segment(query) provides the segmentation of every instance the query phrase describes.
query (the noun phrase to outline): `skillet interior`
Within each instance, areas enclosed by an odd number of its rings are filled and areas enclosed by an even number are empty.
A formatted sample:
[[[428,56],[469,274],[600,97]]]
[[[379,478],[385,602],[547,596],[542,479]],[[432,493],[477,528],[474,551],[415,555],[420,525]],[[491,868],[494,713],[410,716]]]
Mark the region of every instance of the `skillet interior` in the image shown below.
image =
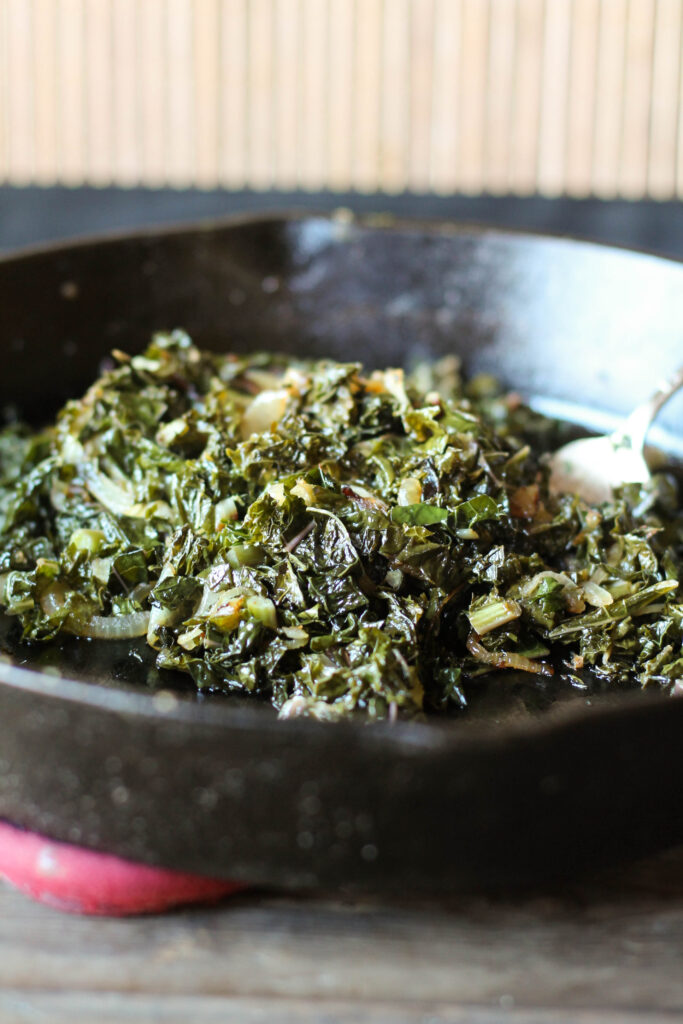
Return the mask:
[[[95,687],[0,664],[0,815],[48,834],[155,863],[267,883],[305,885],[348,883],[377,887],[520,883],[656,848],[683,837],[683,813],[676,783],[682,764],[683,702],[640,699],[551,721],[481,733],[443,724],[322,728],[313,722],[274,722],[268,708]],[[625,412],[680,360],[683,331],[683,266],[646,256],[563,240],[419,225],[385,226],[308,216],[244,221],[45,250],[0,262],[1,342],[5,356],[1,398],[35,419],[45,418],[68,397],[84,391],[110,347],[140,348],[154,329],[184,325],[200,345],[219,348],[274,348],[388,365],[457,350],[468,372],[491,371],[525,394],[611,413]],[[683,436],[680,404],[669,409],[662,434],[674,449]],[[81,659],[81,677],[106,679],[112,671],[89,651]]]

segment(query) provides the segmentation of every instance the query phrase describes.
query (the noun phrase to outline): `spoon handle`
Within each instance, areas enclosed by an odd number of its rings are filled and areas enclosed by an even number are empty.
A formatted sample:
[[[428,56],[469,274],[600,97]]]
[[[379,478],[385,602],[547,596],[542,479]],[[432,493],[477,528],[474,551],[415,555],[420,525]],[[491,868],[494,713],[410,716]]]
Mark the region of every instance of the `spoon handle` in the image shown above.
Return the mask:
[[[642,452],[647,434],[652,423],[664,404],[679,390],[683,387],[683,365],[662,383],[647,401],[640,405],[630,414],[621,427],[611,436],[615,447],[627,446],[636,452]]]

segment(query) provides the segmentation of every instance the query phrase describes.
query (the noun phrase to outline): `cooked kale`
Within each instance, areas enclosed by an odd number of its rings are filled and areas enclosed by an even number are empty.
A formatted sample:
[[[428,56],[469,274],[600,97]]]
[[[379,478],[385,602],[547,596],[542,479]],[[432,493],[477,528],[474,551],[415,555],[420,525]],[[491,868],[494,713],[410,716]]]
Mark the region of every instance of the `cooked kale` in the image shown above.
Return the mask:
[[[551,497],[542,453],[557,444],[557,428],[483,377],[463,386],[454,359],[408,374],[392,369],[365,374],[360,365],[294,360],[272,355],[227,356],[197,350],[183,332],[156,336],[143,355],[114,354],[114,363],[80,400],[67,403],[54,425],[37,435],[11,427],[0,438],[0,601],[20,622],[26,642],[47,641],[63,633],[94,639],[147,637],[161,669],[182,669],[202,691],[249,691],[271,699],[283,716],[302,713],[330,719],[359,710],[376,719],[465,706],[484,674],[507,667],[544,677],[556,671],[577,685],[584,670],[609,686],[654,685],[670,689],[683,677],[683,608],[677,593],[683,558],[683,518],[675,478],[660,473],[650,487],[626,487],[598,509],[571,495]]]

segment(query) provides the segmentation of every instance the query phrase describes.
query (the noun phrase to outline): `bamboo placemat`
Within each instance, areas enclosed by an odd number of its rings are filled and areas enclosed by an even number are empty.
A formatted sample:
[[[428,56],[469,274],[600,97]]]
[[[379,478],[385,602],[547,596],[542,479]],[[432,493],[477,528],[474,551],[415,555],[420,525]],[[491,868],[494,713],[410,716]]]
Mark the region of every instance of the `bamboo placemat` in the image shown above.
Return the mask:
[[[15,183],[124,184],[252,188],[520,193],[672,198],[683,194],[683,0],[0,0],[0,180]]]

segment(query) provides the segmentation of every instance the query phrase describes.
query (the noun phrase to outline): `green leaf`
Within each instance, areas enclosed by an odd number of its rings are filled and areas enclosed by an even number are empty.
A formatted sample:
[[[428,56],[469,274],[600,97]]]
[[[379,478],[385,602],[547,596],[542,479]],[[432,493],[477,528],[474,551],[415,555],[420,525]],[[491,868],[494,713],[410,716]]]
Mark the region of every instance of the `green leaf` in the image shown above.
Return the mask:
[[[470,527],[482,521],[499,518],[501,514],[499,507],[496,501],[488,495],[478,495],[470,499],[457,506],[454,511],[459,521],[463,521]]]
[[[449,510],[424,503],[396,506],[391,509],[391,518],[394,522],[417,526],[428,526],[446,520],[449,515]]]

